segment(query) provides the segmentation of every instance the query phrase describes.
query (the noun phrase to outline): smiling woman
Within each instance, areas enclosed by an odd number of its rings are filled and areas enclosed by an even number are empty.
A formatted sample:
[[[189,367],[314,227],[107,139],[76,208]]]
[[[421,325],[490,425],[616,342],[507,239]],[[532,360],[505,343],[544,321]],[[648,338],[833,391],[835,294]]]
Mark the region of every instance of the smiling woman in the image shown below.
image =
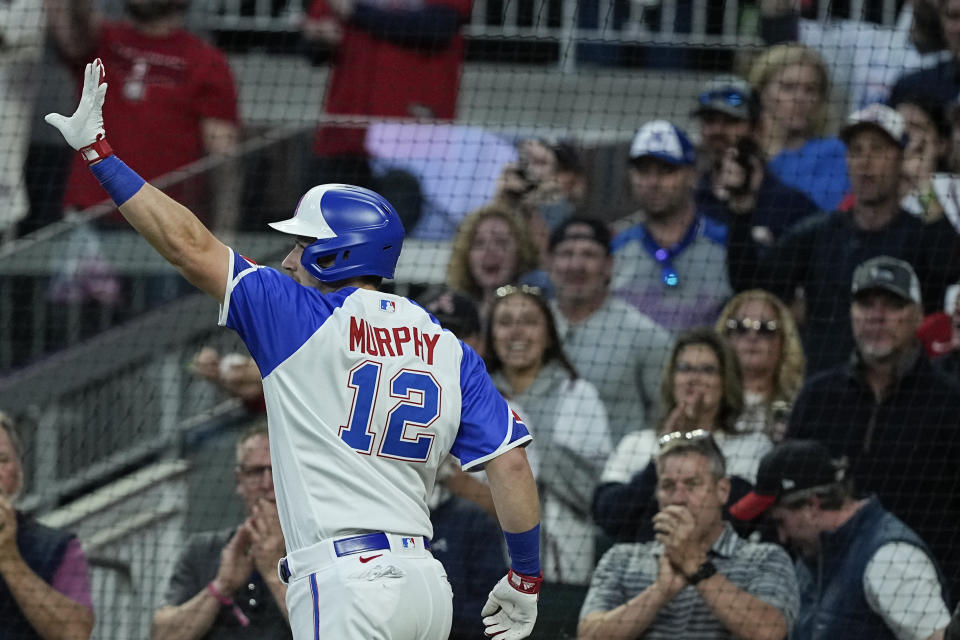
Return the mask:
[[[551,608],[548,594],[579,598],[575,604],[567,601],[570,627],[546,637],[563,637],[563,633],[575,631],[577,612],[594,565],[594,527],[590,517],[590,503],[597,478],[612,448],[606,411],[595,387],[579,376],[563,351],[551,311],[535,287],[504,286],[496,290],[487,334],[488,349],[487,367],[495,384],[521,415],[538,444],[527,451],[541,497],[541,525],[544,579],[548,582],[570,586],[573,590],[545,589],[541,592],[541,612]]]

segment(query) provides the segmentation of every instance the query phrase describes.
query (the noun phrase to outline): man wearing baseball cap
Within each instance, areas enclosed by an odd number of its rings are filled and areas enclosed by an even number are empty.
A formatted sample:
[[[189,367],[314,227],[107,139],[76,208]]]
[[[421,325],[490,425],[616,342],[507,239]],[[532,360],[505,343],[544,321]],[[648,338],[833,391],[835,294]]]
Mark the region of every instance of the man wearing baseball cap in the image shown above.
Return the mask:
[[[699,121],[701,141],[698,151],[699,176],[695,196],[698,210],[728,226],[736,215],[744,216],[750,220],[753,236],[769,244],[799,220],[818,211],[817,205],[802,192],[787,185],[766,169],[766,161],[755,137],[759,108],[753,89],[747,81],[735,75],[720,75],[711,79],[703,86],[691,115]]]
[[[554,286],[555,298],[551,304],[563,349],[581,376],[595,385],[607,409],[613,443],[653,418],[658,403],[661,372],[672,343],[671,334],[645,314],[610,294],[610,283],[614,260],[611,253],[611,232],[604,221],[574,216],[561,223],[550,236],[547,260],[548,273]]]
[[[960,386],[934,369],[915,335],[922,319],[920,285],[916,274],[908,262],[888,256],[879,256],[865,261],[856,268],[850,287],[850,314],[855,347],[848,363],[812,376],[801,390],[791,414],[787,438],[814,439],[824,443],[833,457],[846,457],[863,490],[877,494],[884,506],[920,535],[943,568],[952,596],[960,585],[960,541],[955,534],[960,517],[960,467]]]
[[[943,596],[939,571],[923,539],[887,510],[874,495],[860,500],[854,497],[852,482],[846,477],[843,465],[834,463],[826,446],[811,440],[785,441],[762,458],[754,491],[733,505],[731,515],[742,520],[752,520],[767,512],[777,531],[781,543],[793,550],[802,604],[792,636],[811,640],[834,638],[879,640],[940,638],[950,618]]]
[[[816,373],[841,364],[854,347],[848,315],[850,284],[855,267],[869,257],[888,255],[909,262],[919,275],[924,299],[933,309],[942,298],[946,287],[960,277],[960,254],[957,235],[952,229],[923,223],[900,207],[905,124],[902,116],[890,107],[877,104],[851,114],[840,134],[847,146],[848,173],[855,202],[851,210],[809,217],[788,231],[771,247],[765,247],[752,238],[750,226],[739,221],[731,225],[728,246],[730,279],[737,290],[755,287],[767,289],[787,301],[794,298],[798,289],[803,289],[806,312],[803,334],[808,373]]]
[[[694,198],[696,153],[693,144],[683,130],[668,121],[657,120],[646,123],[635,135],[630,148],[628,174],[632,196],[640,203],[639,221],[618,233],[613,240],[614,267],[612,285],[614,294],[636,307],[669,330],[676,332],[693,326],[711,323],[732,291],[724,268],[726,257],[726,227],[697,211]]]

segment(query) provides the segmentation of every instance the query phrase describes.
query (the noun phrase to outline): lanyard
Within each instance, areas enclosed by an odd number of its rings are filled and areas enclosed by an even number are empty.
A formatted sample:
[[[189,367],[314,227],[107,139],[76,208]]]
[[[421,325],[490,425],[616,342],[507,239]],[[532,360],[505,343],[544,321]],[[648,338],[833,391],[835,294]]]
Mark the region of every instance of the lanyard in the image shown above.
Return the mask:
[[[642,247],[648,254],[661,267],[661,279],[666,286],[675,287],[679,285],[679,278],[671,260],[689,247],[700,231],[703,221],[702,217],[697,217],[679,242],[668,248],[660,247],[644,226],[640,238]]]

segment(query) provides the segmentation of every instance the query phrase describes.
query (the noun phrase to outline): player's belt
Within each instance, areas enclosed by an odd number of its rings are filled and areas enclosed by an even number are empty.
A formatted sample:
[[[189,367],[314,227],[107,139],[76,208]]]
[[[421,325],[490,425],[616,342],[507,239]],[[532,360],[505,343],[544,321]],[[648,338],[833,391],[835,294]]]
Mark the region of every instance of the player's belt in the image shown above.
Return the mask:
[[[393,534],[389,536],[384,532],[374,532],[336,539],[319,544],[332,544],[332,549],[336,557],[342,557],[375,551],[392,550],[401,551],[408,548],[413,549],[420,547],[427,550],[431,548],[430,541],[423,536],[407,537]],[[284,583],[288,582],[292,574],[287,558],[281,558],[278,568],[280,576]]]
[[[336,554],[339,557],[372,551],[390,549],[391,547],[388,536],[383,532],[373,532],[375,533],[364,534],[338,539],[333,541],[333,547]],[[417,537],[416,540],[422,540],[424,548],[429,549],[431,548],[429,540],[424,537]]]

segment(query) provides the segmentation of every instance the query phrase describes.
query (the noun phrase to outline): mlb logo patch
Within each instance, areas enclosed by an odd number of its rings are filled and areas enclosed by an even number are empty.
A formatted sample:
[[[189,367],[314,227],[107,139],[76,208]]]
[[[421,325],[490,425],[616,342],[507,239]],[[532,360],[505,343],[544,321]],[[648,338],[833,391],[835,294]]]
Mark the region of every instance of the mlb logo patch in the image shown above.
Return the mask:
[[[415,548],[415,538],[411,537],[402,537],[401,540],[403,548],[407,549],[411,549]]]
[[[391,312],[395,312],[396,309],[395,304],[393,301],[385,299],[381,299],[380,303],[380,307],[382,311]]]
[[[525,429],[527,428],[519,414],[515,410],[511,408],[511,412],[514,423],[519,425]]]

